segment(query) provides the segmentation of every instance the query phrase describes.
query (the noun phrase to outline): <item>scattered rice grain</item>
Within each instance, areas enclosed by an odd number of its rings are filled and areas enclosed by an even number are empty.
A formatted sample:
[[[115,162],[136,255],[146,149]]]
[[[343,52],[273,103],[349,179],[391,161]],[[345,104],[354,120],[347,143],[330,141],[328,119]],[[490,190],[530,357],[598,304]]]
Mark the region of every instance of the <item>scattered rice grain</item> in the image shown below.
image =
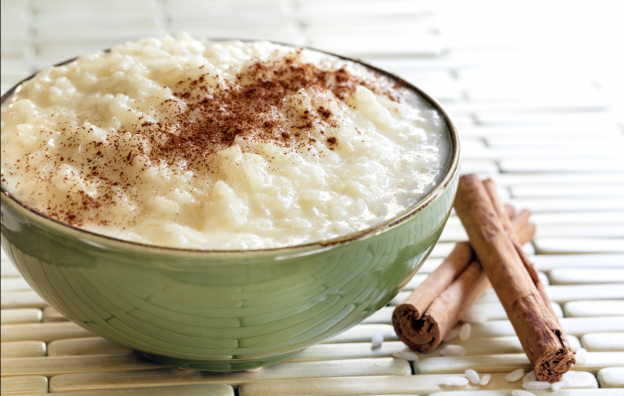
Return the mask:
[[[518,369],[513,371],[506,375],[505,380],[508,382],[516,382],[523,378],[524,374],[524,370],[522,369]]]
[[[393,357],[410,361],[417,361],[419,360],[419,356],[415,353],[410,351],[401,351],[393,353]]]
[[[512,392],[512,396],[537,396],[533,393],[522,390],[515,390],[513,391]]]
[[[461,327],[460,331],[459,336],[461,340],[468,340],[470,336],[471,332],[471,324],[469,323],[464,323]]]
[[[523,377],[522,382],[523,383],[530,381],[537,381],[536,375],[534,370],[530,372]]]
[[[480,383],[480,379],[478,374],[475,370],[471,369],[467,369],[465,372],[466,378],[473,384],[477,385]]]
[[[555,391],[559,390],[565,386],[565,381],[561,381],[554,383],[551,385],[551,389]]]
[[[469,382],[467,378],[463,377],[446,377],[441,380],[442,384],[452,386],[463,386],[468,385]]]
[[[552,385],[550,383],[542,381],[530,381],[523,383],[523,385],[522,385],[524,389],[535,390],[541,390],[550,389]]]
[[[459,334],[460,333],[460,329],[456,328],[454,328],[449,331],[449,332],[443,339],[443,341],[447,342],[451,341],[456,338]]]
[[[491,378],[491,375],[489,374],[484,374],[481,378],[479,385],[485,386],[486,385],[490,382]]]
[[[383,333],[381,332],[377,332],[373,334],[371,342],[372,342],[372,348],[374,349],[378,348],[382,346],[384,340]]]
[[[438,353],[443,356],[462,356],[466,355],[466,350],[464,347],[457,345],[447,345]]]
[[[587,360],[587,351],[585,348],[581,348],[576,351],[575,359],[576,357],[576,363],[579,364],[585,364]]]

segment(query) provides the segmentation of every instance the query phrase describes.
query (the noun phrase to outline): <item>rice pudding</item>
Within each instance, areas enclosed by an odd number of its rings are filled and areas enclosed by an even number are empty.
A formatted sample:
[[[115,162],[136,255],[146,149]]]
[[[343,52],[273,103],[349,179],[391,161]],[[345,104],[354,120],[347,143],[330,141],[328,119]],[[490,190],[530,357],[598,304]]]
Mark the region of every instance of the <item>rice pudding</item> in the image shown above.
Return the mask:
[[[222,42],[200,41],[183,34],[177,38],[145,39],[81,57],[66,65],[44,69],[18,89],[1,108],[2,184],[8,191],[29,206],[62,222],[104,235],[142,243],[172,247],[204,249],[260,249],[295,245],[338,237],[379,224],[405,210],[431,191],[445,174],[450,158],[450,137],[443,118],[429,103],[414,93],[358,64],[315,51],[262,42]]]

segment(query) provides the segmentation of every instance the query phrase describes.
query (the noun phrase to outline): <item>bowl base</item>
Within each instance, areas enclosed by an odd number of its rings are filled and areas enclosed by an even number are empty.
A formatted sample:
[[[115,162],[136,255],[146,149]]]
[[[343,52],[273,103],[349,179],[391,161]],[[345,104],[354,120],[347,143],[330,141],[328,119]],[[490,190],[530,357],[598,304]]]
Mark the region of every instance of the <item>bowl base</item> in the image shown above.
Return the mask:
[[[149,359],[168,366],[172,366],[183,369],[218,372],[227,372],[247,370],[254,370],[283,361],[301,352],[302,350],[287,353],[258,359],[233,360],[230,362],[223,360],[202,360],[184,359],[153,354],[146,352],[135,350],[136,353]]]

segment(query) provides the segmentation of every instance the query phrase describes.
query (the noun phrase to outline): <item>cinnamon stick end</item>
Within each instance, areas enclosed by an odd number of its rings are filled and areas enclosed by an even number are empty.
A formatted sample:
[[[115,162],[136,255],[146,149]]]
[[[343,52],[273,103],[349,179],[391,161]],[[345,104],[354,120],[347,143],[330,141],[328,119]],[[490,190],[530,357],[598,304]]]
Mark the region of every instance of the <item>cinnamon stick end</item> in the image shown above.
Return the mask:
[[[434,319],[427,315],[420,317],[416,309],[410,304],[401,304],[395,308],[393,313],[392,322],[394,328],[398,336],[407,346],[416,351],[423,352],[428,352],[436,348],[441,342],[441,337],[438,324]]]
[[[562,375],[569,371],[573,364],[576,362],[573,350],[566,346],[546,355],[544,355],[539,358],[535,365],[535,373],[538,380],[551,383],[561,381]]]

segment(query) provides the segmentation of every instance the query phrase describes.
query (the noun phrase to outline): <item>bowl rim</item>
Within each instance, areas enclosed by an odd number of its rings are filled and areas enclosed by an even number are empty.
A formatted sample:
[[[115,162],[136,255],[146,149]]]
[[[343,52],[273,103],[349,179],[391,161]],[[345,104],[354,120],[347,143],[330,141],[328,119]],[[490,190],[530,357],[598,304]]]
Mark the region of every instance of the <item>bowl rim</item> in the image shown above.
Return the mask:
[[[456,128],[448,114],[440,103],[424,91],[400,77],[392,73],[357,58],[353,58],[314,48],[309,46],[289,44],[271,40],[231,38],[204,38],[197,40],[225,42],[229,41],[256,42],[264,41],[293,48],[301,48],[311,50],[361,65],[372,71],[395,81],[403,87],[415,92],[432,106],[441,116],[447,127],[452,147],[447,169],[445,174],[431,191],[416,203],[383,222],[349,234],[324,240],[294,245],[256,249],[209,249],[185,248],[157,245],[127,240],[94,232],[62,222],[47,215],[29,206],[5,189],[4,184],[0,184],[0,198],[4,206],[6,200],[10,200],[22,210],[29,212],[44,223],[48,221],[58,226],[65,232],[73,231],[95,239],[102,239],[106,242],[130,246],[136,248],[174,253],[222,254],[279,253],[289,250],[300,249],[319,248],[323,250],[354,241],[368,238],[400,225],[428,206],[446,190],[459,170],[460,158],[460,139]],[[32,79],[44,68],[39,70],[15,84],[0,97],[0,106],[10,99],[17,89],[25,82]],[[55,64],[50,67],[59,67],[70,63],[85,55],[81,55]],[[108,48],[100,51],[107,53],[112,49]]]

